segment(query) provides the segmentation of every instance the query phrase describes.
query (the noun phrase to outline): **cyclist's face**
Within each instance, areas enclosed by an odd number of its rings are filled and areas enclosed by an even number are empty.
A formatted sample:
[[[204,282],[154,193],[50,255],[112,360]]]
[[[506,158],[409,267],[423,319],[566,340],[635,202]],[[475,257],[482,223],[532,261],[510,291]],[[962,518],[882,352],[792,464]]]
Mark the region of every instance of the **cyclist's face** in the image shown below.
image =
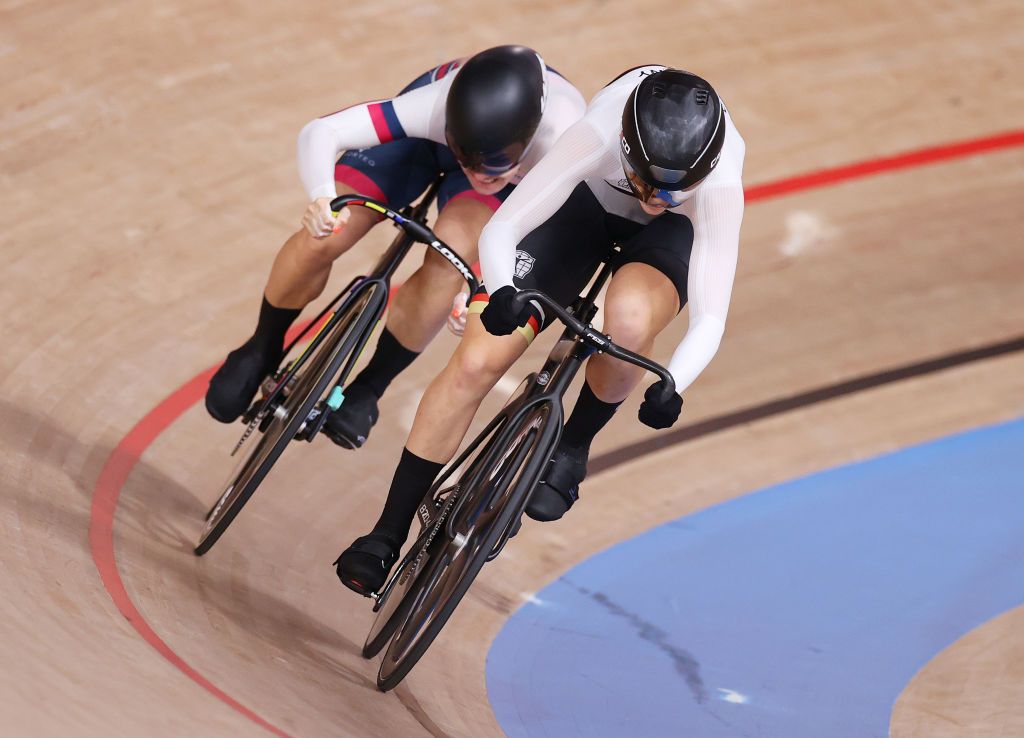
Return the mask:
[[[660,215],[673,205],[656,198],[648,202],[640,200],[639,203],[642,210],[649,215]]]
[[[463,172],[465,173],[475,191],[484,195],[493,195],[500,191],[515,178],[519,170],[519,164],[500,175],[495,175],[478,172],[462,167]]]

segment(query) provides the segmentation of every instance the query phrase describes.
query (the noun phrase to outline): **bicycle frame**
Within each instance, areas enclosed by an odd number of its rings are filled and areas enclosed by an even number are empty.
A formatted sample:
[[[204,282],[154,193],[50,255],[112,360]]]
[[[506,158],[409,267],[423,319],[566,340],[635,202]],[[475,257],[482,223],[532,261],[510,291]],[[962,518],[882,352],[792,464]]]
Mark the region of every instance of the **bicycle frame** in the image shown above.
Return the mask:
[[[425,223],[428,209],[435,199],[443,181],[443,174],[431,185],[415,207],[405,207],[400,213],[375,200],[358,195],[343,195],[330,202],[333,211],[348,206],[361,206],[373,210],[402,230],[378,261],[369,275],[352,280],[285,350],[285,355],[333,310],[298,357],[275,371],[260,400],[252,404],[242,417],[247,426],[231,455],[237,453],[258,427],[261,434],[259,441],[244,454],[227,481],[216,503],[211,507],[195,553],[202,556],[216,543],[260,485],[290,442],[297,440],[310,442],[319,434],[331,412],[337,410],[344,401],[343,386],[387,308],[391,278],[415,242],[422,242],[442,255],[466,280],[474,291],[479,286],[476,278],[461,257],[440,240]]]
[[[336,380],[335,385],[343,384],[372,334],[373,329],[385,313],[392,277],[414,244],[420,241],[443,256],[464,277],[473,292],[478,288],[479,282],[465,261],[449,247],[438,239],[425,224],[428,209],[435,200],[444,179],[442,174],[434,182],[415,206],[407,206],[400,212],[395,212],[378,201],[358,195],[345,195],[335,198],[331,203],[331,209],[336,212],[343,207],[357,205],[371,209],[393,222],[400,230],[369,275],[355,278],[329,303],[285,349],[285,355],[296,345],[333,309],[333,315],[318,331],[314,338],[278,381],[270,395],[264,399],[263,407],[271,407],[302,365],[304,357],[315,351],[336,323],[358,299],[370,292],[368,299],[373,300],[373,320],[369,321],[369,330],[364,328],[356,347]]]
[[[480,470],[489,468],[496,456],[505,450],[527,416],[542,406],[548,405],[548,417],[544,420],[540,438],[536,441],[538,449],[531,457],[516,484],[517,489],[531,490],[536,484],[561,436],[564,416],[562,398],[583,364],[597,350],[567,327],[548,356],[540,371],[529,376],[530,382],[521,395],[503,408],[474,440],[445,470],[432,487],[428,495],[432,499],[449,477],[483,446],[484,450],[477,465],[478,471],[461,481],[462,486],[470,487],[477,483]],[[613,271],[606,261],[587,293],[573,304],[570,312],[587,324],[596,314],[595,301]],[[528,501],[527,494],[514,494],[511,500],[518,508],[487,559],[491,560],[497,556],[507,542]],[[458,516],[465,497],[461,497],[447,515],[447,535],[453,538],[452,523]]]
[[[676,391],[669,371],[647,358],[615,345],[611,338],[594,329],[589,322],[596,313],[595,300],[613,271],[607,260],[588,291],[567,310],[543,292],[523,289],[514,298],[519,309],[534,299],[567,326],[538,373],[528,376],[526,386],[438,476],[416,511],[422,526],[415,542],[379,593],[374,595],[377,618],[364,646],[363,655],[370,658],[388,643],[377,681],[378,687],[385,691],[396,686],[429,648],[484,565],[498,556],[518,528],[528,503],[548,465],[562,433],[564,411],[561,400],[586,359],[599,351],[654,372],[660,377],[659,394]],[[389,609],[383,609],[398,592],[402,594]]]

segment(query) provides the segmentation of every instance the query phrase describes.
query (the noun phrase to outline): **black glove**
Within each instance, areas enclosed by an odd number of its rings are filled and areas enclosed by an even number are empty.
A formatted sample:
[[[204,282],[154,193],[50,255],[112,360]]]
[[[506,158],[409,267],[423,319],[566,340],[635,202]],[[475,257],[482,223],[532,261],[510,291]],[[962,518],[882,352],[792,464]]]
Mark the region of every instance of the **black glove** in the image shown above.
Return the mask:
[[[516,314],[511,301],[518,291],[514,286],[503,286],[490,295],[488,303],[480,315],[484,327],[491,335],[508,335],[512,333],[519,327],[526,324],[531,312],[529,304]]]
[[[672,393],[667,402],[660,402],[659,397],[662,390],[662,385],[660,381],[651,385],[645,393],[644,400],[639,409],[638,416],[641,422],[650,427],[657,429],[669,428],[674,424],[680,415],[683,399],[678,393]]]

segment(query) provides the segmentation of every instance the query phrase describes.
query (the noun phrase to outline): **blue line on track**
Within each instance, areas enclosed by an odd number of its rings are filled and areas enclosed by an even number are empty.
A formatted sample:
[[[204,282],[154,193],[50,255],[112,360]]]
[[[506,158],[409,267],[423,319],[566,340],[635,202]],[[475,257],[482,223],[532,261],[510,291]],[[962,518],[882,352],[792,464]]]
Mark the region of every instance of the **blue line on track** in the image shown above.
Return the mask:
[[[893,703],[914,674],[939,652],[970,630],[1024,601],[1024,423],[1023,419],[939,440],[769,488],[661,526],[595,556],[568,572],[516,612],[496,638],[487,660],[487,685],[494,712],[507,736],[555,737],[685,736],[695,738],[872,738],[886,736]]]

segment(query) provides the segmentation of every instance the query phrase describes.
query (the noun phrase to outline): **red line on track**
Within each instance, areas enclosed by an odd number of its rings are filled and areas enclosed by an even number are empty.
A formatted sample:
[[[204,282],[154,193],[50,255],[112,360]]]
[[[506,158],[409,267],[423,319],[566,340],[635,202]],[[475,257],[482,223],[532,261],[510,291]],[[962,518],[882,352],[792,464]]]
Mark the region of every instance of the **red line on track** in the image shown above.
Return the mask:
[[[116,509],[121,490],[145,450],[167,428],[204,396],[206,386],[216,367],[212,367],[182,385],[140,420],[119,443],[108,458],[97,480],[93,494],[90,518],[89,539],[94,562],[105,588],[119,611],[146,642],[180,671],[218,699],[258,725],[283,738],[289,738],[288,734],[265,720],[212,683],[175,653],[142,616],[127,593],[116,562],[113,532]],[[752,187],[746,190],[746,202],[754,202],[882,173],[1024,145],[1024,129],[981,138],[934,146],[900,154],[813,172]]]
[[[939,145],[890,156],[817,171],[751,187],[745,190],[745,200],[749,202],[777,197],[799,191],[816,188],[886,172],[937,163],[946,160],[961,158],[989,151],[1010,148],[1024,145],[1024,129],[999,134],[987,137]]]

